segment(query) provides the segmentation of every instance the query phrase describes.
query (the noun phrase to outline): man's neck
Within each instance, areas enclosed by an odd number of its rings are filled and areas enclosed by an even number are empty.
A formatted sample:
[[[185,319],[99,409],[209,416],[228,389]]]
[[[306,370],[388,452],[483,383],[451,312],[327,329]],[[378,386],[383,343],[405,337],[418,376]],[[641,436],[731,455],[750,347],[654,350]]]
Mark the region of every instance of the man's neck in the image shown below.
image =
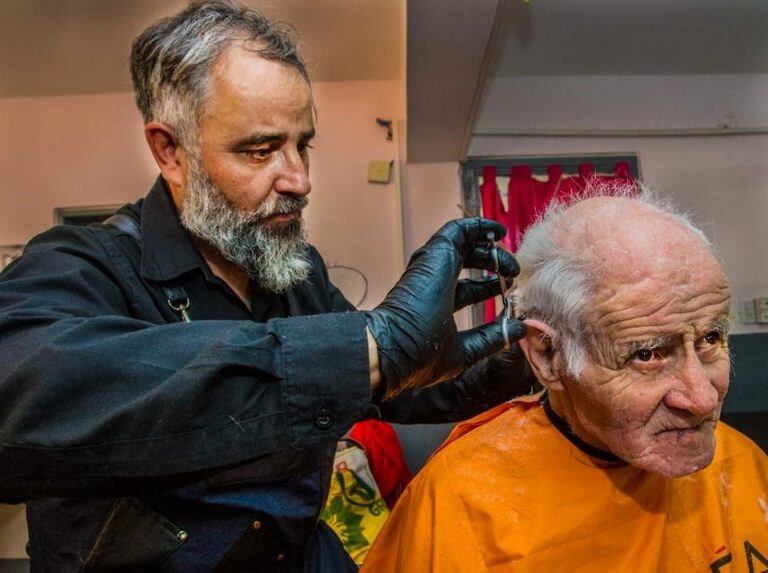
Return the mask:
[[[250,276],[240,268],[224,258],[215,248],[202,241],[195,240],[196,246],[214,274],[228,285],[249,310],[251,310],[250,283]]]

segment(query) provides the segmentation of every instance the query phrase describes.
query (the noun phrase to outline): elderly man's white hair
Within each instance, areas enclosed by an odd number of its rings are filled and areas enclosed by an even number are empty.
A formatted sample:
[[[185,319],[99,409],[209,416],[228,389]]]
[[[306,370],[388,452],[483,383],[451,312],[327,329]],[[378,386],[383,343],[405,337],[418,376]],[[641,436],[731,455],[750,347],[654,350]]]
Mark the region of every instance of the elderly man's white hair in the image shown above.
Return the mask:
[[[516,255],[522,270],[516,290],[516,310],[519,317],[540,319],[553,329],[555,338],[552,343],[562,350],[568,374],[576,379],[580,378],[588,350],[584,333],[588,331],[585,319],[597,286],[598,275],[594,259],[585,255],[581,241],[573,242],[573,224],[564,224],[569,208],[584,200],[596,197],[618,197],[644,204],[667,215],[702,240],[703,244],[714,254],[712,245],[703,232],[667,200],[663,200],[640,183],[618,182],[605,182],[595,179],[588,183],[584,190],[567,202],[553,202],[540,219],[526,231]]]

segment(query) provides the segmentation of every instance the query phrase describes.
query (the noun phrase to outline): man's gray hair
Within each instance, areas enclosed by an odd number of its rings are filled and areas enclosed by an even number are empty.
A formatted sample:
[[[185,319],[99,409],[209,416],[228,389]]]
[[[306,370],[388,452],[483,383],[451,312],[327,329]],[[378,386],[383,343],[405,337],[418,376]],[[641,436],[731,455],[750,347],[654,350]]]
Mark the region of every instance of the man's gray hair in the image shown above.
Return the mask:
[[[217,59],[233,41],[245,41],[247,47],[263,58],[282,62],[295,68],[309,82],[308,71],[297,50],[296,41],[292,32],[286,25],[278,25],[269,21],[258,11],[240,4],[234,0],[194,0],[180,13],[154,23],[133,41],[131,55],[131,72],[137,104],[145,122],[159,121],[171,126],[184,147],[195,147],[197,143],[197,128],[202,117],[210,69]]]
[[[703,244],[714,254],[712,245],[704,233],[691,222],[687,215],[677,210],[672,203],[657,196],[640,183],[620,182],[603,182],[595,178],[575,197],[565,202],[553,202],[539,220],[526,231],[516,255],[522,270],[516,291],[516,311],[519,317],[540,319],[553,329],[556,339],[552,341],[562,352],[568,375],[580,379],[589,348],[585,335],[589,330],[586,323],[586,315],[597,287],[598,278],[593,261],[578,249],[569,246],[570,237],[562,224],[568,208],[581,200],[604,196],[630,198],[665,213],[702,240]]]

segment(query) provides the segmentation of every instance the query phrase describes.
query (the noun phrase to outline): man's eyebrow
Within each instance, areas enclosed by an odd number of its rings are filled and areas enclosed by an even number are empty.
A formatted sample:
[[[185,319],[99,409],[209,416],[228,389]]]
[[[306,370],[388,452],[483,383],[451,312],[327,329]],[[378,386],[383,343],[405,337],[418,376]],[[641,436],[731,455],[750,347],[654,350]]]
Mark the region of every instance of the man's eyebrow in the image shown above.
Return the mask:
[[[722,334],[728,334],[730,326],[730,321],[728,317],[724,317],[717,320],[710,324],[708,331],[714,331],[718,332]]]
[[[237,148],[262,145],[266,143],[269,143],[286,140],[286,135],[278,132],[261,132],[259,133],[253,133],[238,140],[234,143],[233,147]]]
[[[629,342],[621,345],[621,356],[630,356],[641,350],[651,350],[659,348],[662,348],[671,344],[676,337],[676,335],[660,335]]]
[[[285,141],[287,137],[286,133],[276,132],[262,132],[260,133],[253,133],[235,142],[233,146],[235,148],[242,148],[252,146],[257,146],[270,143]],[[315,136],[315,130],[311,129],[300,134],[300,140],[303,141],[311,139]]]
[[[630,356],[641,350],[651,350],[667,346],[674,342],[678,335],[662,335],[660,336],[650,337],[621,344],[621,357]],[[728,334],[730,321],[727,317],[714,320],[707,328],[707,332],[715,331],[724,335]]]

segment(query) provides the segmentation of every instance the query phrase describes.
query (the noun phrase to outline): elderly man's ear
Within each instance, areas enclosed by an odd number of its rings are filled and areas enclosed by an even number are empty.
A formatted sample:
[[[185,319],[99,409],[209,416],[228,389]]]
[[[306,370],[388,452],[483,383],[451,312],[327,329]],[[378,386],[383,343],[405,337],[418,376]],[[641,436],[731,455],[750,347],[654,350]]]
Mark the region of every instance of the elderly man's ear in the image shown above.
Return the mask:
[[[552,342],[554,338],[554,330],[544,322],[533,319],[527,319],[523,321],[527,327],[526,335],[518,343],[539,382],[548,390],[562,390],[563,386],[557,373],[559,369],[559,353],[554,352]]]

